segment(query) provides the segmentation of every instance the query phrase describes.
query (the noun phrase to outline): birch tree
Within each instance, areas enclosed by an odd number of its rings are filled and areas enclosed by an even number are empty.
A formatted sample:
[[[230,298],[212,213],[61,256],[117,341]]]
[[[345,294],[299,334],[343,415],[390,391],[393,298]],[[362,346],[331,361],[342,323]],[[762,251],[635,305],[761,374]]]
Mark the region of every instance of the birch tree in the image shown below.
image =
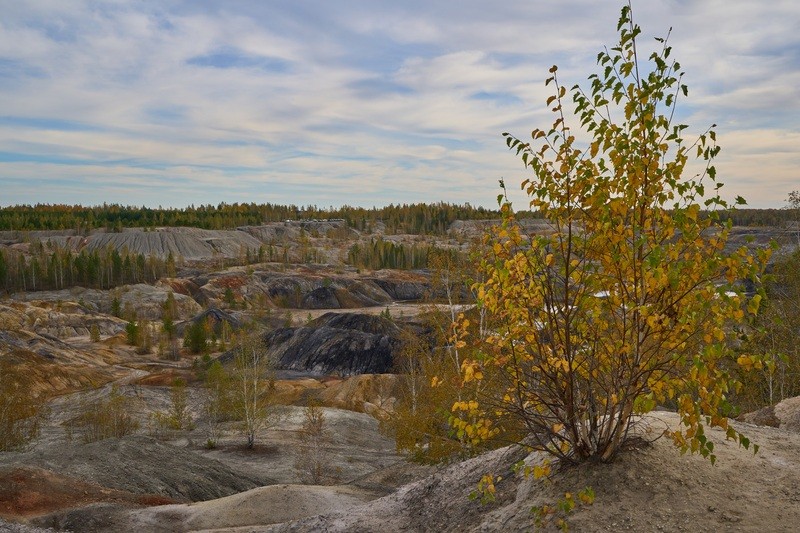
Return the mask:
[[[254,333],[243,338],[235,350],[231,372],[232,406],[236,419],[241,421],[242,431],[246,438],[247,448],[252,449],[259,432],[275,425],[278,420],[278,413],[273,400],[275,389],[274,363],[268,355],[263,339]]]
[[[531,175],[521,183],[532,209],[551,222],[549,234],[524,235],[505,196],[499,196],[504,221],[486,241],[481,270],[485,280],[476,286],[480,304],[488,310],[495,328],[479,345],[479,356],[462,361],[463,381],[484,383],[476,397],[453,404],[455,430],[478,443],[500,432],[504,418],[525,426],[533,447],[551,454],[568,463],[613,459],[633,432],[636,416],[668,403],[676,406],[682,423],[669,433],[680,451],[698,453],[715,461],[713,442],[705,436],[704,427],[720,427],[729,438],[748,448],[750,441],[728,422],[729,393],[739,386],[729,367],[760,368],[763,362],[753,354],[733,353],[728,339],[735,334],[731,326],[757,315],[762,295],[745,295],[740,279],[758,280],[769,253],[763,250],[755,256],[743,248],[729,252],[726,247],[731,226],[719,223],[714,211],[732,207],[720,195],[714,160],[720,150],[713,127],[688,140],[687,126],[674,123],[676,102],[688,94],[679,63],[672,59],[667,39],[658,39],[648,60],[642,59],[641,29],[632,21],[630,4],[623,7],[618,26],[619,43],[597,55],[600,72],[589,77],[589,88],[563,86],[554,65],[546,82],[553,92],[546,102],[554,114],[552,127],[534,130],[527,141],[506,133],[507,144],[521,159]],[[567,110],[570,93],[575,114]]]

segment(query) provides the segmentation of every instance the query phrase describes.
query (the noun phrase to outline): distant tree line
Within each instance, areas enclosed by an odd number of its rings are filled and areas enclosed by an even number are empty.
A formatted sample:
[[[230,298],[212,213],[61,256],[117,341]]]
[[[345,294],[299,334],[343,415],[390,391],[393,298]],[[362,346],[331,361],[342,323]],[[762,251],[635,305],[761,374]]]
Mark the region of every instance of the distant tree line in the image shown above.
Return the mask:
[[[387,268],[398,269],[415,269],[428,268],[433,250],[443,253],[451,254],[454,258],[460,254],[457,250],[445,251],[427,244],[419,244],[415,243],[408,245],[378,238],[372,240],[368,243],[355,244],[348,250],[347,263],[355,267],[376,270]]]
[[[121,285],[137,283],[151,283],[165,276],[174,276],[176,272],[175,258],[170,254],[166,259],[155,256],[120,251],[112,247],[90,250],[85,249],[76,254],[67,249],[34,242],[31,246],[27,254],[11,249],[0,249],[0,292],[56,290],[77,286],[106,289]]]
[[[431,204],[419,203],[367,208],[346,206],[323,208],[313,206],[243,203],[191,206],[183,208],[154,208],[105,204],[98,206],[89,206],[54,204],[19,205],[0,208],[0,230],[32,231],[37,230],[74,230],[80,234],[103,228],[109,231],[120,231],[124,228],[152,228],[169,226],[195,227],[207,229],[232,229],[237,227],[289,220],[343,219],[348,227],[367,232],[382,223],[387,234],[403,233],[439,235],[446,234],[451,223],[457,220],[483,220],[500,218],[499,211],[465,204],[453,204],[441,202]],[[749,226],[779,226],[797,218],[792,209],[738,209],[721,213],[722,220],[732,220],[734,225]],[[536,217],[537,213],[518,212],[518,218]]]
[[[797,220],[798,214],[796,209],[736,209],[721,213],[719,219],[724,222],[730,220],[734,226],[767,226],[780,227]]]
[[[102,228],[111,231],[119,231],[128,227],[150,228],[166,226],[180,226],[210,229],[231,229],[242,226],[289,220],[342,219],[348,226],[362,231],[371,229],[381,222],[388,233],[444,234],[454,220],[490,219],[499,217],[499,212],[466,204],[461,205],[448,203],[391,205],[379,208],[367,208],[344,206],[339,208],[299,207],[295,205],[221,203],[217,205],[190,206],[185,208],[154,208],[105,204],[101,206],[90,206],[51,204],[21,205],[0,208],[0,230],[74,230],[80,233]]]

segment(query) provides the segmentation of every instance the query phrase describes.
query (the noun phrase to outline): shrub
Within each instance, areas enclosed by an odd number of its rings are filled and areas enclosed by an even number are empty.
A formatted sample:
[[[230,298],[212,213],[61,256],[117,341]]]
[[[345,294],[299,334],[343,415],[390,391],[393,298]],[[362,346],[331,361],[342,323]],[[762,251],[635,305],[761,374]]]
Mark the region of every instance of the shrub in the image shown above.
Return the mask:
[[[676,403],[682,424],[670,433],[678,448],[715,459],[713,444],[704,434],[705,426],[718,427],[747,448],[750,441],[728,423],[728,394],[739,385],[727,370],[731,363],[745,369],[761,367],[760,359],[749,354],[734,355],[726,341],[731,337],[731,324],[741,323],[758,312],[761,295],[746,299],[738,280],[758,278],[769,253],[764,250],[754,259],[745,248],[725,253],[729,227],[719,224],[713,210],[707,219],[700,216],[701,208],[729,208],[720,195],[713,161],[719,151],[712,128],[691,143],[683,142],[685,126],[671,123],[678,96],[687,94],[679,64],[670,58],[671,49],[663,38],[647,64],[640,60],[636,42],[642,30],[633,23],[629,4],[621,12],[618,46],[597,55],[602,74],[589,76],[591,89],[572,88],[575,113],[589,142],[581,146],[564,110],[567,89],[560,84],[555,65],[546,84],[554,87],[547,102],[556,116],[549,130],[534,129],[530,143],[505,134],[508,146],[518,154],[533,176],[522,183],[533,209],[550,221],[552,234],[523,236],[506,197],[499,196],[504,222],[487,238],[481,266],[482,281],[476,285],[480,306],[487,311],[492,329],[476,340],[482,354],[462,363],[463,381],[479,383],[475,397],[453,404],[453,429],[474,443],[494,437],[507,423],[527,427],[531,445],[568,463],[613,459],[633,432],[634,417],[668,401]],[[685,179],[684,167],[695,154],[700,161],[700,175]],[[469,320],[462,320],[457,346],[470,341]]]
[[[34,392],[33,382],[28,373],[24,372],[7,362],[0,362],[0,451],[11,451],[23,449],[39,436],[41,423],[45,415],[45,406],[43,398],[36,396]]]
[[[765,405],[773,405],[787,398],[794,397],[800,394],[800,345],[797,340],[800,329],[800,248],[793,252],[777,259],[774,263],[770,279],[766,284],[767,299],[765,308],[758,318],[754,332],[746,336],[743,345],[745,354],[750,351],[760,354],[764,360],[764,365],[755,372],[745,372],[740,369],[735,369],[744,387],[736,393],[737,408],[750,410],[757,409]]]
[[[99,328],[96,324],[92,324],[90,328],[90,340],[95,343],[100,341],[100,333]]]
[[[300,437],[301,447],[296,456],[295,467],[301,480],[305,483],[318,485],[326,483],[335,482],[338,478],[338,470],[332,465],[333,457],[329,450],[330,438],[323,408],[318,402],[311,400],[304,409],[303,414],[304,420],[299,433]]]
[[[125,327],[127,343],[132,346],[138,346],[140,339],[140,331],[139,324],[134,320],[130,320]]]
[[[167,430],[180,431],[185,431],[194,429],[194,421],[188,403],[187,385],[185,380],[178,378],[174,380],[170,390],[170,404],[169,408],[166,412],[158,411],[154,412],[151,416],[157,427],[161,431]]]
[[[19,315],[12,312],[3,310],[4,311],[0,311],[0,330],[11,331],[19,331],[22,327],[23,323],[23,319]]]
[[[191,353],[195,354],[204,353],[209,349],[206,329],[201,322],[195,322],[186,328],[184,339],[184,347],[188,348]]]
[[[72,439],[75,433],[84,444],[110,438],[118,438],[133,433],[139,428],[139,424],[132,415],[133,403],[132,399],[120,393],[118,387],[114,384],[107,398],[102,398],[92,401],[83,402],[78,415],[66,423],[68,439]]]
[[[232,383],[230,376],[219,361],[215,361],[207,366],[204,376],[204,390],[203,411],[207,436],[207,448],[215,448],[222,435],[222,423],[232,417],[233,413]]]

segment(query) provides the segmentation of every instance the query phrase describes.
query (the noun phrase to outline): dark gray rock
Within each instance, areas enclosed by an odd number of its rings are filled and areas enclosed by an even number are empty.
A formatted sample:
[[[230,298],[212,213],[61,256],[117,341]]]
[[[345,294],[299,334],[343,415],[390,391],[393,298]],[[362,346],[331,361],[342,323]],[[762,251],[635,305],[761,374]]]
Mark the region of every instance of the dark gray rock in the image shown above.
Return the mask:
[[[365,307],[370,307],[389,304],[393,298],[377,284],[369,280],[355,280],[348,283],[342,283],[341,287],[337,288],[336,295],[339,302],[342,308]]]
[[[195,316],[191,321],[193,323],[199,323],[210,319],[214,325],[221,324],[226,321],[231,327],[237,329],[241,328],[242,324],[240,320],[231,314],[223,310],[216,308],[211,308]]]
[[[190,320],[183,323],[177,324],[177,329],[180,334],[183,335],[188,325],[202,323],[209,320],[213,329],[216,334],[221,334],[224,322],[228,324],[233,332],[242,328],[243,324],[241,320],[235,316],[223,310],[216,308],[211,308],[197,315]]]
[[[302,309],[337,309],[341,307],[336,295],[336,291],[330,287],[319,287],[314,289],[303,297],[301,304]]]
[[[262,271],[254,274],[248,282],[249,294],[265,293],[276,307],[285,308],[316,309],[347,309],[385,305],[394,299],[373,280],[363,280],[340,277],[311,276],[299,274],[288,274]]]
[[[57,530],[50,528],[43,528],[26,524],[21,524],[7,521],[1,518],[0,519],[0,533],[56,533]]]
[[[317,374],[327,374],[348,375],[389,372],[392,368],[394,352],[400,347],[400,330],[393,322],[377,316],[348,313],[327,313],[303,327],[295,328],[281,328],[265,335],[265,340],[271,356],[275,358],[280,369],[310,372]]]
[[[402,281],[384,278],[377,278],[370,280],[383,290],[395,301],[414,301],[423,299],[429,288],[429,284],[420,282]]]

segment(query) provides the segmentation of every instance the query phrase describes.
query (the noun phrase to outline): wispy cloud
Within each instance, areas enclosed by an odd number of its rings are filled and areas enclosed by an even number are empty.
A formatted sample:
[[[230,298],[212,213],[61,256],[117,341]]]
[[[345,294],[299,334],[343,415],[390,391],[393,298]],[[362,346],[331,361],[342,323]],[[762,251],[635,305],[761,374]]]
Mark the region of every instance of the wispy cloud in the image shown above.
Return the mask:
[[[47,202],[170,205],[246,201],[362,205],[441,200],[491,205],[500,176],[511,184],[525,176],[519,161],[505,151],[500,132],[509,130],[523,137],[532,128],[549,124],[543,82],[550,64],[559,63],[566,84],[584,81],[601,46],[612,44],[620,5],[589,0],[554,2],[382,2],[174,1],[162,3],[33,0],[3,3],[0,32],[0,204]],[[723,150],[718,170],[731,196],[743,193],[754,206],[780,206],[789,191],[796,188],[800,131],[800,40],[797,29],[800,6],[786,0],[764,4],[755,0],[732,3],[719,0],[633,2],[647,41],[675,26],[670,40],[687,73],[690,94],[681,115],[700,130],[716,122]]]

